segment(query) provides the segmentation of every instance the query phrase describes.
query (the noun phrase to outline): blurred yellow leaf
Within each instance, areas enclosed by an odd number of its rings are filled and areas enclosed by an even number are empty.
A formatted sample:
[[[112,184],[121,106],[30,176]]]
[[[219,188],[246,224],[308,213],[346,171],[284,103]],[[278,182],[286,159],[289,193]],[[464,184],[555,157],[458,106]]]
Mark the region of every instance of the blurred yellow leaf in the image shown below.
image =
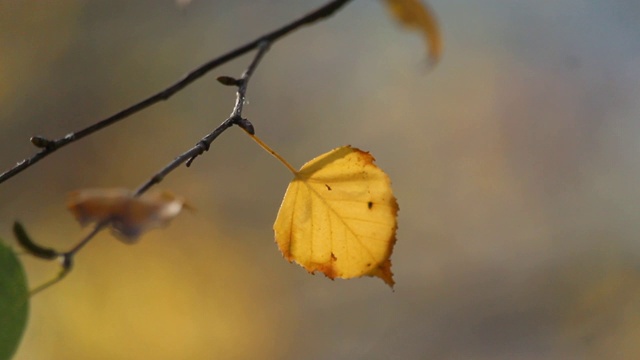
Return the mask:
[[[437,63],[442,55],[443,44],[438,24],[434,12],[425,4],[419,0],[384,0],[393,16],[403,25],[410,28],[414,28],[422,32],[426,41],[432,64]]]
[[[184,200],[166,192],[153,193],[135,197],[132,192],[126,189],[85,189],[69,193],[68,208],[82,226],[92,223],[101,223],[105,220],[120,240],[129,243],[135,242],[141,234],[153,228],[164,226],[171,220],[180,213],[183,207],[188,207]]]
[[[320,271],[330,278],[353,278],[366,275],[381,277],[389,286],[393,286],[390,257],[396,238],[398,205],[392,193],[390,178],[374,164],[374,158],[369,153],[344,145],[307,162],[299,171],[293,170],[294,178],[289,185],[274,225],[275,237],[280,250],[287,260],[296,262],[310,272]]]

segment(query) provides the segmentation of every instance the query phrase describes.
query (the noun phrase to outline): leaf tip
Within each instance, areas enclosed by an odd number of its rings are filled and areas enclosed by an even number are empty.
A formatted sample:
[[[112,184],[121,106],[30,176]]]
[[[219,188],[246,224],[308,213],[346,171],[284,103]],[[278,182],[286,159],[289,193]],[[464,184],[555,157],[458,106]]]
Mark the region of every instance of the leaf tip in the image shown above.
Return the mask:
[[[395,283],[393,277],[393,273],[391,270],[391,262],[389,258],[382,263],[375,269],[370,273],[370,276],[374,276],[379,278],[383,280],[393,291]]]

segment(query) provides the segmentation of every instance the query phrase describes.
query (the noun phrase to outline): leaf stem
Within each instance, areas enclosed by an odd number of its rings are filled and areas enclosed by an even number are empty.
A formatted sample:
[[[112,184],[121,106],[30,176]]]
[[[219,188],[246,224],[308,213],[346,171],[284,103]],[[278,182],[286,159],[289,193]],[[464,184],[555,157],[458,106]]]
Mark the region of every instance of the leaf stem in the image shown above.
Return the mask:
[[[245,130],[246,133],[260,146],[267,152],[269,153],[277,159],[291,172],[295,175],[297,175],[298,171],[288,162],[279,154],[260,139],[256,135],[252,134]]]

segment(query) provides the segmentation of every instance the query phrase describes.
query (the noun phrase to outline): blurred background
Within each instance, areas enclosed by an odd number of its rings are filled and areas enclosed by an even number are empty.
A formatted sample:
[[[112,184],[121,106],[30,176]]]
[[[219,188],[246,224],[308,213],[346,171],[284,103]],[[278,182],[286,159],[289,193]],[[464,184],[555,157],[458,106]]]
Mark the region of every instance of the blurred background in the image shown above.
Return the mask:
[[[633,0],[480,1],[430,0],[444,33],[445,51],[441,65],[428,72],[423,38],[396,25],[380,1],[356,0],[329,20],[301,30],[274,45],[251,81],[245,113],[263,139],[296,166],[337,146],[349,144],[372,152],[392,180],[400,206],[398,240],[392,258],[396,284],[394,293],[380,279],[330,280],[284,261],[273,241],[272,224],[291,174],[235,127],[226,132],[190,168],[180,167],[157,187],[185,196],[198,211],[181,214],[168,228],[151,232],[135,245],[125,245],[104,232],[77,256],[75,270],[61,283],[33,298],[29,325],[16,359],[640,359],[640,189],[640,141],[640,3]],[[265,0],[193,1],[183,8],[174,1],[112,1],[62,0],[54,2],[6,0],[0,2],[0,168],[5,169],[36,151],[27,139],[35,134],[56,138],[80,129],[166,87],[198,65],[322,5],[325,1]],[[0,236],[12,245],[11,224],[19,218],[38,242],[63,250],[71,247],[85,233],[64,208],[66,193],[78,188],[136,187],[224,120],[233,109],[234,90],[217,84],[217,75],[239,76],[251,59],[247,56],[223,67],[166,101],[62,150],[0,186]],[[30,281],[35,286],[57,274],[57,265],[23,257]]]

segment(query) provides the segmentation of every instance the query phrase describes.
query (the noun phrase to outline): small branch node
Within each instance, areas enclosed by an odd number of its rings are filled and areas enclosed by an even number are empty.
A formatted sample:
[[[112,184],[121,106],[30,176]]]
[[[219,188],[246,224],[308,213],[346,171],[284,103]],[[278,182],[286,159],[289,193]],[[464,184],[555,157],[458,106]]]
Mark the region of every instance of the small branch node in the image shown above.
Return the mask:
[[[228,76],[219,76],[217,79],[217,81],[223,85],[228,86],[236,86],[236,87],[240,86],[241,81],[235,78]]]
[[[203,150],[199,153],[201,154],[210,149],[210,143],[207,142],[203,140],[201,140],[196,145],[201,149]]]
[[[73,259],[74,253],[67,253],[62,255],[61,264],[62,267],[64,272],[68,272],[72,270],[73,266]]]
[[[206,151],[208,151],[210,147],[210,143],[209,143],[203,139],[198,142],[194,147],[198,152],[194,155],[189,158],[185,163],[186,167],[190,167],[193,162],[197,157],[201,155]]]
[[[255,131],[254,127],[251,122],[247,119],[243,118],[240,118],[235,121],[235,124],[251,135],[255,135]]]
[[[35,146],[38,148],[49,149],[55,146],[55,141],[46,138],[41,136],[34,136],[30,138],[30,142]]]

